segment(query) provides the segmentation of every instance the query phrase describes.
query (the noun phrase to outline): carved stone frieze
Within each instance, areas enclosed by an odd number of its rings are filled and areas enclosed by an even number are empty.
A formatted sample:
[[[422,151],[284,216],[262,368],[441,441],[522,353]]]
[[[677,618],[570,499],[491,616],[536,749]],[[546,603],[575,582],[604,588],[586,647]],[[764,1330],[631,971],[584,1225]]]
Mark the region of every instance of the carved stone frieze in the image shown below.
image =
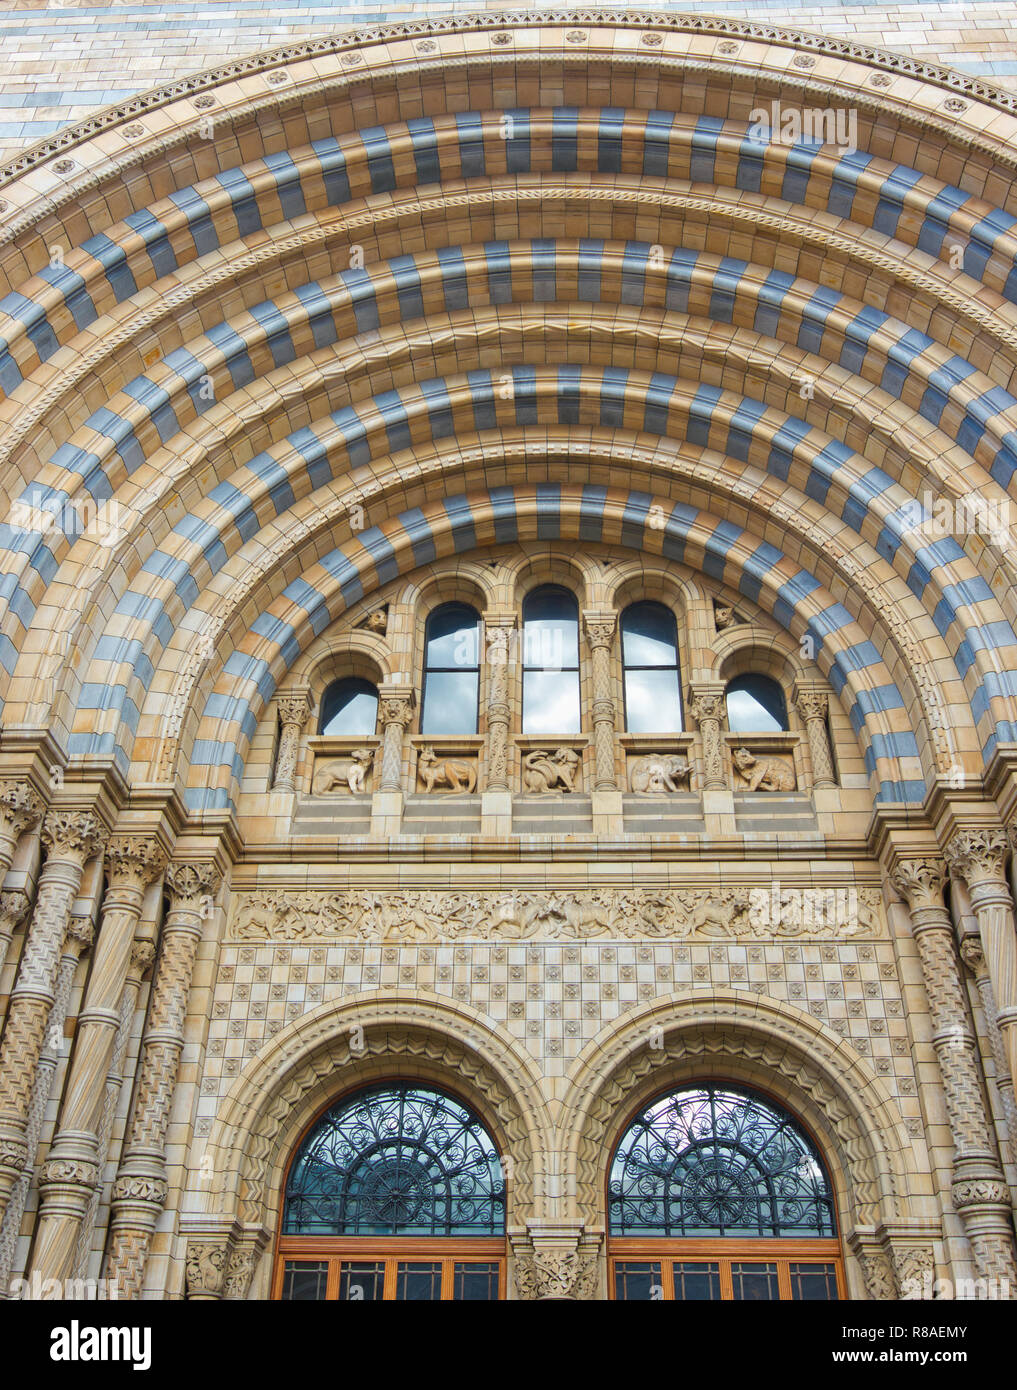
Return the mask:
[[[237,941],[327,939],[432,941],[483,939],[581,939],[586,937],[680,939],[870,938],[885,935],[879,889],[862,887],[816,890],[818,902],[804,891],[766,889],[720,890],[714,888],[488,892],[338,890],[331,892],[264,890],[237,895],[229,935]]]

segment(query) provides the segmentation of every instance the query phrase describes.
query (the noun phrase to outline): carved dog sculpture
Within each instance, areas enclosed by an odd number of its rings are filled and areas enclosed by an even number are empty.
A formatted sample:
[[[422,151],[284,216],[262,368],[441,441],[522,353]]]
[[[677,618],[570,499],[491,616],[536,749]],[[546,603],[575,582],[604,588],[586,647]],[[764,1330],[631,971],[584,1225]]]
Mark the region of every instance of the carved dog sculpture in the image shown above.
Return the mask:
[[[777,759],[758,759],[747,749],[743,747],[736,750],[733,756],[734,766],[751,791],[760,790],[778,792],[794,791],[796,785],[794,773],[786,764]]]
[[[374,750],[369,748],[352,749],[347,759],[337,760],[327,765],[320,774],[315,791],[318,795],[331,793],[345,783],[352,794],[364,793],[365,787],[365,780],[374,758]]]
[[[522,777],[524,792],[535,795],[551,795],[560,785],[561,790],[570,793],[575,791],[575,776],[580,757],[573,749],[560,747],[552,753],[548,750],[534,750],[524,757]]]
[[[679,791],[678,782],[689,778],[691,769],[687,759],[682,755],[662,755],[654,754],[639,758],[633,763],[630,776],[631,788],[633,792],[643,795]]]
[[[475,765],[467,760],[450,758],[438,760],[432,748],[422,748],[418,756],[417,773],[429,793],[437,786],[443,786],[454,792],[463,792],[472,793],[476,787],[477,773]]]

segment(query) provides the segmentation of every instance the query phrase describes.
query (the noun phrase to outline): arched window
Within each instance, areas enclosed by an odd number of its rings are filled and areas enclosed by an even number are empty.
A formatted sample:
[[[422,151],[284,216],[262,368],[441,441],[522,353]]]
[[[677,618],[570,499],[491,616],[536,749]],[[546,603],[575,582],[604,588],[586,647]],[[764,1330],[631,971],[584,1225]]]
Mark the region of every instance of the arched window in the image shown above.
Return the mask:
[[[347,736],[373,735],[376,731],[378,702],[377,688],[370,681],[355,677],[348,677],[336,681],[329,685],[322,698],[319,732],[324,735]]]
[[[683,729],[676,624],[673,613],[661,603],[644,601],[629,605],[622,614],[620,625],[624,676],[625,728],[632,733],[678,733]]]
[[[579,733],[581,728],[579,670],[579,621],[577,600],[567,589],[554,585],[546,585],[529,592],[523,604],[523,697],[522,730],[527,735],[565,735]]]
[[[475,734],[478,728],[480,619],[476,610],[462,603],[447,603],[433,610],[428,619],[425,631],[425,663],[422,700],[421,732],[429,736]]]
[[[726,691],[727,714],[729,729],[733,732],[758,733],[788,731],[788,722],[786,704],[783,692],[778,683],[770,677],[759,674],[747,674],[735,678],[728,683]]]
[[[286,1186],[276,1292],[283,1299],[417,1300],[498,1298],[501,1290],[505,1249],[505,1186],[498,1151],[479,1117],[459,1100],[424,1085],[401,1082],[380,1085],[341,1100],[319,1119],[301,1143],[291,1166]]]
[[[836,1300],[842,1277],[831,1187],[821,1159],[812,1142],[791,1116],[767,1099],[727,1086],[708,1084],[665,1094],[644,1107],[625,1131],[610,1166],[608,1212],[615,1297],[621,1298]]]

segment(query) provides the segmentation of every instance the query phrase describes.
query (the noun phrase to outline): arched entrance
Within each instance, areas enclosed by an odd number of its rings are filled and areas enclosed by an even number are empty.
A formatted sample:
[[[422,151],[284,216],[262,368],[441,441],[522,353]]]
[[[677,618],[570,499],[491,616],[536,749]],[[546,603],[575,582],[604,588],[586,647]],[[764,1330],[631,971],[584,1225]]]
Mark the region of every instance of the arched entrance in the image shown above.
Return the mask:
[[[447,1092],[416,1082],[395,1081],[377,1084],[340,1099],[314,1121],[298,1146],[288,1171],[273,1288],[274,1298],[290,1301],[490,1301],[503,1296],[505,1281],[505,1181],[501,1157],[484,1123],[471,1108]]]
[[[844,1295],[844,1279],[832,1187],[821,1155],[801,1124],[775,1102],[743,1087],[712,1080],[659,1093],[628,1122],[615,1149],[608,1175],[609,1296],[623,1301],[719,1301],[836,1300]]]

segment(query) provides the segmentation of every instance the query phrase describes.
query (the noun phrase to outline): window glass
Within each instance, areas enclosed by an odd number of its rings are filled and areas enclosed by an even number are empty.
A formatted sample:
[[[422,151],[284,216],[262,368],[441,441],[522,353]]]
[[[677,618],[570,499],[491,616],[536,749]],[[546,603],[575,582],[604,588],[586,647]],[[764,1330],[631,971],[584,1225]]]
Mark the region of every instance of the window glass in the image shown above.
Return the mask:
[[[782,689],[776,681],[764,675],[748,674],[736,678],[728,684],[726,693],[728,725],[731,732],[746,732],[757,733],[786,731],[788,727],[786,704]]]
[[[624,676],[625,728],[632,733],[679,733],[683,727],[677,642],[677,629],[674,614],[662,604],[647,601],[632,604],[623,612],[620,625]]]
[[[475,734],[478,728],[480,619],[476,610],[464,604],[448,603],[434,610],[429,616],[425,634],[425,661],[420,732],[427,735],[452,735]]]
[[[580,733],[579,634],[578,607],[575,597],[562,587],[547,585],[532,591],[523,603],[523,733],[531,735],[565,735]]]
[[[348,676],[333,683],[326,690],[322,700],[320,726],[320,733],[325,735],[348,736],[372,735],[376,732],[378,701],[377,688],[367,680]]]

